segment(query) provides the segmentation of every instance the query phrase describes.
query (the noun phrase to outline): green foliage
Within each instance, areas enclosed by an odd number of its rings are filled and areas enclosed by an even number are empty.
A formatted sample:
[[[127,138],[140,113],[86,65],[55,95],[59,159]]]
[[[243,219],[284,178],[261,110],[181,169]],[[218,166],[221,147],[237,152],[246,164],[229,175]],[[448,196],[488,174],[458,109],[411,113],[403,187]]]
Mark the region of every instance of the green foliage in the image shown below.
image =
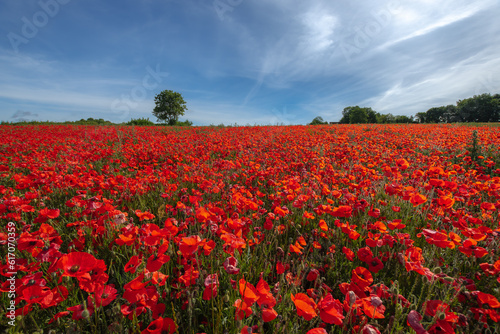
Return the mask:
[[[357,106],[351,109],[349,116],[349,122],[350,124],[361,123],[367,123],[368,119],[367,112],[366,108],[361,108]]]
[[[86,118],[88,119],[81,119],[77,121],[53,122],[55,121],[26,121],[16,122],[0,121],[0,125],[46,125],[57,124],[62,125],[60,124],[77,125],[115,125],[110,121],[102,119]]]
[[[324,121],[322,117],[320,116],[318,116],[314,118],[311,123],[308,124],[311,125],[319,125],[328,124],[328,122]]]
[[[194,123],[188,120],[184,120],[186,121],[176,121],[175,126],[192,126],[193,124]]]
[[[405,115],[399,115],[395,116],[391,114],[381,114],[375,111],[368,107],[350,106],[345,108],[342,112],[343,116],[339,123],[346,124],[362,124],[369,123],[373,124],[380,123],[378,124],[395,123],[414,123],[413,117],[403,116]]]
[[[427,121],[427,114],[424,112],[420,112],[416,114],[415,117],[417,121],[417,122],[422,123],[426,123]]]
[[[185,114],[186,109],[187,111],[186,103],[180,93],[169,90],[165,90],[158,94],[155,98],[155,103],[156,105],[153,111],[153,115],[157,118],[159,122],[170,125],[177,125],[178,117]]]
[[[137,119],[131,119],[128,123],[127,121],[126,125],[146,126],[152,126],[156,124],[148,119],[150,118],[139,118]]]
[[[472,134],[472,137],[470,145],[467,149],[469,152],[469,153],[471,160],[476,161],[478,160],[478,158],[481,154],[481,147],[479,143],[478,142],[478,135],[477,130],[474,130]]]
[[[498,94],[492,95],[488,93],[478,95],[474,95],[473,97],[457,101],[457,104],[431,108],[424,113],[417,113],[416,116],[420,123],[440,123],[463,122],[496,122],[500,121],[500,95]]]

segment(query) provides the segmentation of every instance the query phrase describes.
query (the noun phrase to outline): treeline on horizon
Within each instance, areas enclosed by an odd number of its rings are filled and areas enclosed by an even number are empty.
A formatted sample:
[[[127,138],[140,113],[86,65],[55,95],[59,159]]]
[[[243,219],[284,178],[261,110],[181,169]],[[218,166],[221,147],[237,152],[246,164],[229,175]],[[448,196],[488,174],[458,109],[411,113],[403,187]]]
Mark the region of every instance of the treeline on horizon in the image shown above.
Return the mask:
[[[77,121],[65,121],[61,122],[51,121],[35,121],[37,120],[28,121],[24,120],[16,122],[11,122],[1,121],[0,125],[48,125],[52,124],[71,125],[127,125],[148,126],[163,125],[165,124],[155,123],[148,118],[144,118],[132,119],[130,121],[121,123],[114,123],[110,121],[102,119],[86,118],[88,119],[81,119]],[[188,120],[184,121],[176,121],[175,126],[190,126],[194,123]]]
[[[381,124],[396,123],[445,123],[468,122],[483,123],[500,121],[500,94],[491,95],[488,92],[480,95],[474,95],[473,97],[457,101],[456,105],[450,105],[431,108],[425,112],[420,112],[413,116],[385,114],[381,114],[368,107],[351,106],[345,108],[342,112],[342,117],[339,123],[344,124],[352,124],[375,123]]]
[[[369,107],[350,106],[345,108],[342,112],[342,119],[337,123],[344,124],[384,124],[409,123],[477,123],[500,122],[500,94],[493,94],[485,93],[480,95],[474,95],[473,97],[457,101],[456,105],[450,105],[431,108],[425,112],[420,112],[413,116],[385,114],[378,113]],[[30,121],[23,120],[15,122],[0,121],[0,125],[38,125],[61,124],[84,125],[124,125],[147,126],[164,125],[160,123],[155,123],[147,118],[131,119],[129,122],[117,123],[102,119],[87,118],[76,121],[65,121],[61,122],[51,121],[38,121],[34,120]],[[174,126],[193,126],[192,122],[188,120],[184,121],[177,120]],[[329,124],[320,117],[316,117],[309,125]],[[210,126],[224,127],[229,126],[238,126],[238,124],[230,125],[225,125],[222,123],[218,125],[211,124]]]

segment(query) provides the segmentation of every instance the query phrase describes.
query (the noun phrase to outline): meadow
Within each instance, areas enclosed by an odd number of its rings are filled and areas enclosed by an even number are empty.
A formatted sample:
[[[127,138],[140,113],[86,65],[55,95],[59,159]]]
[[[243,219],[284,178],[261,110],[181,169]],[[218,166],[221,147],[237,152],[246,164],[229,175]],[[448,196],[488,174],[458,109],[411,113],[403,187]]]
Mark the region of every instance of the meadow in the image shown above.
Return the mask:
[[[340,333],[500,333],[500,128],[482,125],[404,125],[344,125],[233,127],[165,127],[54,125],[0,125],[0,268],[1,280],[0,329],[8,333],[305,333],[309,334]]]

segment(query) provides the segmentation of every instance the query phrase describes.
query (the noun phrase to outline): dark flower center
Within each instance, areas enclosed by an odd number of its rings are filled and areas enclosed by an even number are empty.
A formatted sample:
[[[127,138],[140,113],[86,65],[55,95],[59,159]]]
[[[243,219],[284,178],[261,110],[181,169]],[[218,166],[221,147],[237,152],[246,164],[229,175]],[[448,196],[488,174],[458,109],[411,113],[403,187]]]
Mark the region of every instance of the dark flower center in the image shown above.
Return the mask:
[[[75,273],[80,269],[80,266],[78,265],[74,265],[70,268],[70,272]]]

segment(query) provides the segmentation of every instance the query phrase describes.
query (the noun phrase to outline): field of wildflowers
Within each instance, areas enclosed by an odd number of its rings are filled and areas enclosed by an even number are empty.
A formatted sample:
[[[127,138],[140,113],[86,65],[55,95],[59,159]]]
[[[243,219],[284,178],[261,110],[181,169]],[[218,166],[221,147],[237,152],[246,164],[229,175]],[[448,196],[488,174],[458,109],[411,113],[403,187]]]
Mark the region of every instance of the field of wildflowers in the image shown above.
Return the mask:
[[[1,282],[0,328],[8,333],[331,333],[498,333],[500,329],[500,127],[441,125],[361,125],[201,128],[90,126],[0,126],[0,266]]]

